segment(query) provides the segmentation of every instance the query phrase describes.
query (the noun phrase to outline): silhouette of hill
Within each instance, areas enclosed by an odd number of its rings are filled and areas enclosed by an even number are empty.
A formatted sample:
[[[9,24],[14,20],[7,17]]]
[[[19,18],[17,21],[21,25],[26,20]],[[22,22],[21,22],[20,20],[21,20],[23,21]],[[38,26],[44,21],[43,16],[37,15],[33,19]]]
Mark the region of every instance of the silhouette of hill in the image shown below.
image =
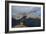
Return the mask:
[[[22,18],[18,20],[14,19],[14,18],[12,18],[12,27],[15,27],[17,24],[20,24],[20,22],[23,22],[23,25],[27,26],[27,27],[40,27],[40,24],[41,24],[41,20],[39,19],[38,18],[34,19],[34,18],[28,18],[27,20],[26,18]],[[23,19],[24,19],[24,20]],[[22,20],[23,20],[23,21]]]

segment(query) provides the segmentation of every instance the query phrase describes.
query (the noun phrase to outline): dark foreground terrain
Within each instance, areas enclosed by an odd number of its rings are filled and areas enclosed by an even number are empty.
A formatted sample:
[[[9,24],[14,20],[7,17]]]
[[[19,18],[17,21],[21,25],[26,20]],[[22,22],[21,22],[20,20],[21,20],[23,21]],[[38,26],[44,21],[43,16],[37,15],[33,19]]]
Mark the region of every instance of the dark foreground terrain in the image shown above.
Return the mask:
[[[24,25],[27,27],[40,27],[41,21],[41,20],[37,18],[35,19],[31,18],[25,19],[27,18],[22,18],[18,20],[17,20],[13,18],[12,19],[12,27],[14,27],[18,24],[20,24],[20,22],[23,22],[23,26]]]

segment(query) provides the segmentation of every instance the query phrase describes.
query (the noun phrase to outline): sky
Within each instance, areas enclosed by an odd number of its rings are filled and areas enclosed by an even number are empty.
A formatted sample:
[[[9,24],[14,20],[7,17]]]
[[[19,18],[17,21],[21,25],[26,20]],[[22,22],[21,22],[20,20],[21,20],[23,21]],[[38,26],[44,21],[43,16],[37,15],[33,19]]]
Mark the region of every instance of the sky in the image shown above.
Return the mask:
[[[39,16],[41,15],[41,7],[37,7],[29,6],[12,6],[11,10],[12,8],[12,15],[14,15],[14,16],[19,13],[21,14],[24,13],[28,14],[31,13],[34,15]]]

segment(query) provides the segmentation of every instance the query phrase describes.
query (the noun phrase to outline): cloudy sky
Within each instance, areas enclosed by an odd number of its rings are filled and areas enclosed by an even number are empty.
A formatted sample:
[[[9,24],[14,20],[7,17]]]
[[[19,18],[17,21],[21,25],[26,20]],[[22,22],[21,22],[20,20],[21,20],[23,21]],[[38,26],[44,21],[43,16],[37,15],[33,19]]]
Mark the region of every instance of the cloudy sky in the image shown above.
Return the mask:
[[[12,6],[11,10],[12,8],[12,15],[14,15],[14,16],[19,13],[22,13],[20,14],[24,13],[28,14],[31,13],[37,16],[40,16],[41,14],[41,7],[37,7],[27,6]]]

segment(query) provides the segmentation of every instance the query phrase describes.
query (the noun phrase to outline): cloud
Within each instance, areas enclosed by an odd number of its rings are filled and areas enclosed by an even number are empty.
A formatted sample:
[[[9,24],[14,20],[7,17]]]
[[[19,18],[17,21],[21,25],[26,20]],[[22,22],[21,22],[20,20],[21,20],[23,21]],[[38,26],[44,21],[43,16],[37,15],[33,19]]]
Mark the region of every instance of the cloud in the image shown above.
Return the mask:
[[[20,14],[21,15],[25,13],[27,14],[31,14],[30,13],[34,15],[39,16],[41,15],[41,7],[37,7],[27,6],[12,6],[12,15],[15,16],[17,15],[15,14]]]

